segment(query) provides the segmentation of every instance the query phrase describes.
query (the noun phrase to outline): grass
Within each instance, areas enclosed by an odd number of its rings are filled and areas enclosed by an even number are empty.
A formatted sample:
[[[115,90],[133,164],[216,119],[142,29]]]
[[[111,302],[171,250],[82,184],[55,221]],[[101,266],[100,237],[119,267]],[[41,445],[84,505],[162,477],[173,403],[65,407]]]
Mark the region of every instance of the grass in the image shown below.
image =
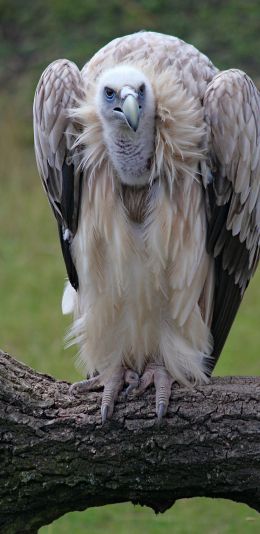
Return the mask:
[[[0,327],[0,347],[40,371],[50,373],[58,378],[74,381],[80,377],[73,364],[75,348],[64,351],[62,340],[70,322],[60,313],[60,302],[65,274],[58,241],[56,227],[38,177],[34,161],[31,132],[29,128],[30,116],[25,115],[25,120],[17,121],[16,117],[20,113],[19,102],[3,94],[0,100],[1,125],[0,142],[2,165],[0,176],[1,199],[0,222],[1,316]],[[259,515],[246,506],[227,501],[198,498],[190,500],[181,500],[170,510],[157,518],[151,510],[128,504],[115,505],[67,514],[52,524],[39,530],[41,534],[68,534],[72,532],[80,534],[86,531],[95,534],[103,532],[121,534],[157,533],[194,534],[204,531],[210,534],[256,533],[260,531]],[[258,306],[260,293],[258,273],[248,290],[222,356],[215,371],[215,375],[236,374],[254,375],[259,373],[259,350],[260,342]]]
[[[69,533],[82,534],[87,531],[92,534],[102,534],[105,530],[106,534],[164,534],[168,533],[181,534],[199,534],[203,531],[208,534],[255,534],[259,532],[260,522],[258,514],[247,507],[222,500],[215,501],[203,498],[197,498],[190,500],[181,500],[176,503],[173,508],[162,515],[157,516],[149,509],[127,504],[114,505],[106,506],[100,509],[93,509],[80,513],[69,513],[51,525],[40,529],[40,534],[71,534]]]

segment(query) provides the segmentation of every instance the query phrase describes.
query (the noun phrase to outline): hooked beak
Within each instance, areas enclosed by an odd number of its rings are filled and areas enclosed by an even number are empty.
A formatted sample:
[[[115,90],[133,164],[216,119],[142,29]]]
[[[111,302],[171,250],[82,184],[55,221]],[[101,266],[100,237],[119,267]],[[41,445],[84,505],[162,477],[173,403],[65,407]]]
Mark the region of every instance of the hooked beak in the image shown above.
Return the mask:
[[[136,132],[136,131],[138,127],[140,115],[139,105],[136,97],[132,94],[128,94],[124,100],[122,107],[123,112],[127,122],[131,129]]]

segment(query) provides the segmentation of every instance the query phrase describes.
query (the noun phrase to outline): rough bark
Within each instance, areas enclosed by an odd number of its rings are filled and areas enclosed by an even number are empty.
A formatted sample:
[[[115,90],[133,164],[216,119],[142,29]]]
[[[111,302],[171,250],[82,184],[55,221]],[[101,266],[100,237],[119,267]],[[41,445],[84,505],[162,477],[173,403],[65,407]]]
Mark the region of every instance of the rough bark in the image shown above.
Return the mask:
[[[154,412],[154,392],[152,388],[139,399],[126,402],[122,394],[117,404],[113,418],[102,427],[100,417],[101,392],[92,393],[85,397],[71,398],[68,393],[69,384],[34,371],[4,353],[0,353],[0,423],[1,439],[0,443],[1,465],[0,488],[0,530],[2,534],[35,533],[39,527],[47,524],[67,512],[110,503],[130,501],[147,505],[161,512],[169,507],[179,498],[199,496],[220,497],[243,502],[260,511],[260,412],[259,408],[260,388],[260,378],[232,377],[212,379],[209,385],[190,390],[174,385],[172,392],[170,407],[165,421],[159,427]]]

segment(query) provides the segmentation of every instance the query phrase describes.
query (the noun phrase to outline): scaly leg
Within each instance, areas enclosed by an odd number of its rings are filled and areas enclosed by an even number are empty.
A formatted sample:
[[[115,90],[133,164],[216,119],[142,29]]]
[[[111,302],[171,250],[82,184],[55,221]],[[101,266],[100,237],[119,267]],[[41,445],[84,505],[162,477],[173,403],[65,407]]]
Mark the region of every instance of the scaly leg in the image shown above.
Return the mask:
[[[159,422],[165,416],[167,411],[170,397],[171,393],[171,387],[174,380],[166,369],[163,365],[153,364],[148,364],[145,368],[144,372],[140,379],[139,386],[133,391],[134,395],[139,395],[143,393],[150,385],[154,384],[156,391],[156,412]]]
[[[138,387],[139,383],[139,376],[135,371],[119,366],[117,370],[114,372],[113,376],[108,379],[105,373],[101,374],[89,379],[74,383],[70,388],[70,394],[80,394],[97,390],[103,388],[103,391],[101,407],[101,414],[102,424],[104,424],[106,420],[111,418],[114,408],[114,404],[123,388],[126,383],[128,386],[125,392],[128,392]]]

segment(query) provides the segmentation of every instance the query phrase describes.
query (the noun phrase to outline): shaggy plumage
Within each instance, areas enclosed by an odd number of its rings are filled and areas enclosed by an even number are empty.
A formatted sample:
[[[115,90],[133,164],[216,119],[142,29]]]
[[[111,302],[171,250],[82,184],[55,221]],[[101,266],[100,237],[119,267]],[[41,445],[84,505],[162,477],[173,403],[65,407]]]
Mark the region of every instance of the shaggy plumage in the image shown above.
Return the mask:
[[[160,417],[166,412],[172,380],[186,385],[206,382],[222,349],[245,289],[256,267],[259,255],[259,211],[260,139],[258,126],[260,102],[259,94],[252,81],[241,71],[235,70],[219,73],[207,58],[191,46],[175,38],[149,32],[143,32],[115,40],[99,51],[80,72],[72,62],[60,60],[50,65],[43,74],[36,91],[34,107],[35,150],[39,171],[59,226],[60,239],[69,279],[63,298],[63,312],[74,312],[74,320],[69,337],[80,346],[80,361],[89,375],[99,372],[99,377],[79,384],[85,390],[101,384],[105,385],[102,418],[111,415],[114,401],[125,380],[141,392],[153,379],[157,389],[157,412]],[[132,374],[124,376],[125,369],[133,370]]]

